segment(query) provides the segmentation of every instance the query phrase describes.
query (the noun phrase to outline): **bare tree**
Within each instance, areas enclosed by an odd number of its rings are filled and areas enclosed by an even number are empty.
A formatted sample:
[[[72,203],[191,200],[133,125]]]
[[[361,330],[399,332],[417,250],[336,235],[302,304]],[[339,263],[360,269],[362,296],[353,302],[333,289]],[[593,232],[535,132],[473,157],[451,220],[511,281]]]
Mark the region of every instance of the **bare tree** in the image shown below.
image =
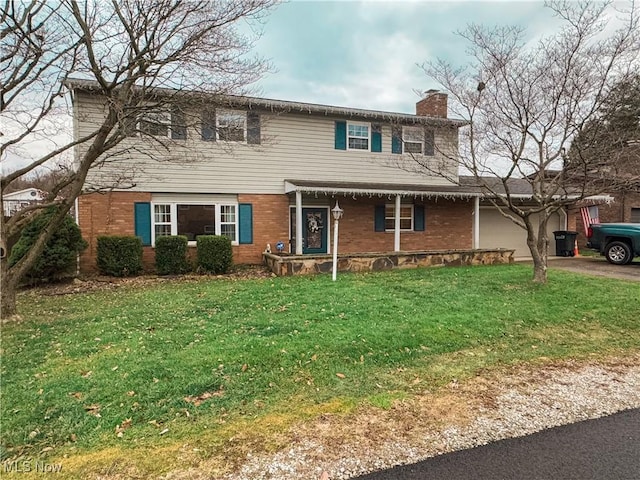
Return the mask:
[[[122,141],[136,129],[140,135],[146,133],[137,121],[143,113],[189,98],[184,92],[199,91],[210,95],[240,93],[266,71],[265,61],[249,56],[253,35],[244,34],[240,24],[245,22],[247,31],[268,12],[276,0],[137,0],[79,1],[5,0],[1,7],[0,119],[3,126],[0,149],[3,166],[0,185],[3,192],[22,177],[44,166],[61,163],[77,149],[73,163],[50,189],[46,202],[28,207],[9,219],[0,218],[2,256],[0,263],[1,317],[6,318],[16,313],[16,289],[21,279],[34,262],[81,192],[89,170],[109,160]],[[61,129],[69,129],[68,124],[61,123],[61,114],[69,112],[69,82],[71,78],[90,80],[94,91],[104,99],[105,118],[93,131],[75,139],[61,135]],[[54,204],[59,207],[29,252],[13,266],[9,267],[6,253],[6,240],[30,222],[38,211]],[[174,99],[169,95],[156,95],[159,89],[175,92]],[[22,163],[12,163],[15,158],[22,158]]]
[[[533,261],[533,281],[546,283],[548,249],[547,224],[551,215],[581,199],[603,193],[612,188],[612,182],[605,183],[590,175],[578,175],[576,167],[569,173],[564,167],[572,141],[580,131],[601,121],[604,104],[615,84],[628,78],[639,67],[640,43],[639,11],[633,2],[625,5],[605,3],[559,1],[546,4],[560,21],[561,27],[553,34],[535,41],[526,41],[524,28],[516,27],[488,27],[472,25],[459,34],[468,41],[471,64],[461,69],[441,59],[422,66],[428,76],[440,83],[451,95],[454,112],[471,122],[463,132],[459,155],[449,159],[458,163],[461,171],[472,175],[491,203],[504,215],[526,231],[528,245]],[[600,168],[605,158],[591,156],[581,170],[588,171]],[[618,188],[638,183],[638,171],[634,176],[620,177]],[[527,187],[526,195],[521,194],[523,182]],[[425,162],[420,168],[430,169]],[[459,181],[455,174],[451,179]]]

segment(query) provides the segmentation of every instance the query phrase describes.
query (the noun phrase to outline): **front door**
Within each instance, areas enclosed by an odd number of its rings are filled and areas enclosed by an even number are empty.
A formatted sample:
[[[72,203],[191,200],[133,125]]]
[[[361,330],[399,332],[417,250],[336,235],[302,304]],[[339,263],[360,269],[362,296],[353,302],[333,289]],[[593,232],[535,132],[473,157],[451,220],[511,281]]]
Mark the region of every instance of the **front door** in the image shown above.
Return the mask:
[[[326,208],[302,208],[303,254],[326,254],[328,250],[328,229],[327,220],[328,214]],[[295,252],[295,233],[296,235],[295,214],[296,211],[294,207],[291,211],[291,247],[293,252]]]

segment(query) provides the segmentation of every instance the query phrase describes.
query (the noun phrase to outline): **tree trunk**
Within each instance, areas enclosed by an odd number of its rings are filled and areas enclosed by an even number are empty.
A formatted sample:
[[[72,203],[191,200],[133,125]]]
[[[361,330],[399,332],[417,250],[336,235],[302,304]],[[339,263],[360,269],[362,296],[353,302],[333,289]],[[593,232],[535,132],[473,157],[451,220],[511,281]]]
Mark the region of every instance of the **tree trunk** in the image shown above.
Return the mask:
[[[536,283],[545,284],[547,281],[547,267],[546,262],[536,261],[534,258],[534,263],[533,282]]]
[[[530,217],[526,216],[523,220],[526,226],[527,232],[527,244],[531,253],[533,262],[533,282],[543,284],[547,283],[547,243],[543,233],[542,237],[536,235],[536,231]]]
[[[18,284],[14,275],[9,274],[7,270],[8,264],[7,257],[0,260],[1,265],[0,268],[1,272],[0,279],[0,320],[7,321],[17,317],[16,300],[16,296]]]

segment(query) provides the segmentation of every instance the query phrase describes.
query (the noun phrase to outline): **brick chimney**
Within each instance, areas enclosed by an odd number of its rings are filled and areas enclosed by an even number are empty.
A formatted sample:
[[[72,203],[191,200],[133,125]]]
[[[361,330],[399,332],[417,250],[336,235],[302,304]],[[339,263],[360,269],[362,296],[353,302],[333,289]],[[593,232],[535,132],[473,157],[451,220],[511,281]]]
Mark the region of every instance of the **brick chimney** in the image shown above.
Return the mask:
[[[425,116],[444,118],[447,118],[447,94],[439,92],[438,90],[428,90],[424,95],[423,99],[416,103],[416,115]]]

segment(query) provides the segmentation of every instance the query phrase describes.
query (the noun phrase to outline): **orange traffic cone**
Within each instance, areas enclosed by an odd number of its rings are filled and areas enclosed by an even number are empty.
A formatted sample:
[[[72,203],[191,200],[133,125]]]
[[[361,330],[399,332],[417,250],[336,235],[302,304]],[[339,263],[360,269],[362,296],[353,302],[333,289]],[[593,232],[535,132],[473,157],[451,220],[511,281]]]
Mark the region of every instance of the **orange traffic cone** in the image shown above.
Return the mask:
[[[575,240],[574,249],[574,257],[579,257],[579,251],[578,246],[577,239]]]

